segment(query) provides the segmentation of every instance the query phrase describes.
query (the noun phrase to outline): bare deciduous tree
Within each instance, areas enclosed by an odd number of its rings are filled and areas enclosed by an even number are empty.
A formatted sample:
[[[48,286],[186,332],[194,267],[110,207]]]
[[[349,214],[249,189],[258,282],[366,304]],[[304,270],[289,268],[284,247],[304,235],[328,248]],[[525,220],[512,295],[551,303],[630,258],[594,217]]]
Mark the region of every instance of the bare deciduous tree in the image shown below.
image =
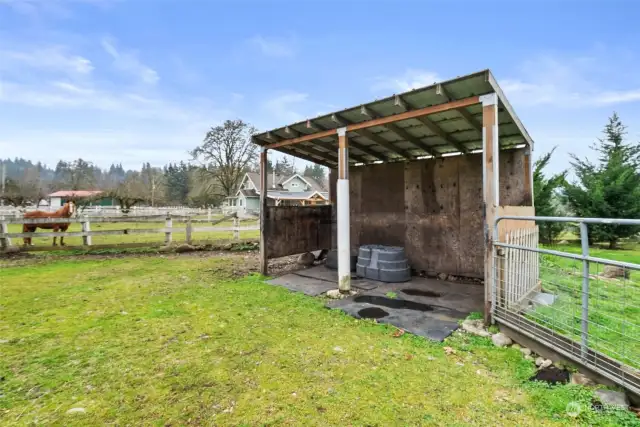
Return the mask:
[[[208,191],[212,192],[221,193],[216,195],[230,197],[236,189],[244,173],[248,171],[250,167],[257,157],[258,147],[251,142],[251,136],[256,133],[257,129],[241,120],[227,120],[221,125],[211,128],[207,133],[202,144],[193,150],[191,154],[195,160],[199,162],[201,174],[211,177],[218,185],[212,185]]]
[[[4,192],[0,194],[0,198],[3,202],[18,208],[33,205],[39,205],[39,203],[45,196],[45,192],[41,185],[41,182],[38,171],[34,169],[30,169],[25,171],[21,179],[5,178]]]

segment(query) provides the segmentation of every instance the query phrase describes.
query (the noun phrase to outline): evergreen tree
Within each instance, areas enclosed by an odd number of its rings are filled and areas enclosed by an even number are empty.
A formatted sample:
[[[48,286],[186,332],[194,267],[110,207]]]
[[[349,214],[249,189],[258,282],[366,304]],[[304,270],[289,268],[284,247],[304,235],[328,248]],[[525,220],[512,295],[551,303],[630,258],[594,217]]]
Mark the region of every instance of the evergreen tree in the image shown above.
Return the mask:
[[[534,199],[536,216],[562,216],[559,204],[558,190],[564,185],[567,171],[547,177],[544,175],[543,170],[548,164],[555,149],[555,148],[535,162],[533,178],[534,186]],[[552,243],[565,228],[565,223],[547,222],[539,222],[540,238],[543,243]]]
[[[640,219],[640,175],[637,170],[640,165],[640,143],[625,143],[626,128],[615,112],[610,118],[604,130],[605,137],[590,147],[599,154],[598,161],[593,163],[586,159],[581,159],[572,154],[572,164],[577,182],[565,185],[564,191],[566,203],[577,216],[584,217],[617,218]],[[608,242],[611,249],[616,248],[620,238],[628,237],[640,231],[640,227],[614,224],[589,225],[591,241]]]

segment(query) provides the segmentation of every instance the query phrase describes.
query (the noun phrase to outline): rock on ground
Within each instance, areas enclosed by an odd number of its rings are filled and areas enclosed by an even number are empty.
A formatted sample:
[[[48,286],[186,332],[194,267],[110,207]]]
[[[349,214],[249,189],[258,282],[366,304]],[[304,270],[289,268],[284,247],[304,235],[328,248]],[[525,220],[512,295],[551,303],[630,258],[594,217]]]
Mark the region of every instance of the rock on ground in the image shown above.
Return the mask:
[[[535,365],[539,367],[540,366],[544,363],[545,359],[541,357],[539,357],[535,359]]]
[[[603,270],[602,276],[608,278],[624,278],[628,279],[630,276],[629,270],[622,267],[616,266],[606,265]]]
[[[300,265],[310,267],[308,266],[312,266],[316,259],[315,255],[310,252],[306,252],[308,253],[301,254],[296,262]]]
[[[512,344],[512,340],[508,337],[502,333],[498,333],[492,336],[492,341],[496,346],[500,347],[504,347],[508,346]]]
[[[529,348],[523,347],[524,348],[520,348],[521,353],[522,353],[524,357],[529,356],[533,353],[532,352]]]
[[[339,289],[334,289],[327,291],[326,295],[328,298],[337,299],[342,299],[355,294],[356,292],[352,290],[348,293],[341,293]]]
[[[484,322],[478,319],[474,320],[468,319],[463,322],[461,326],[463,330],[474,335],[485,337],[489,337],[493,335],[484,328]]]
[[[601,390],[603,389],[594,391],[594,397],[601,403],[608,406],[618,408],[624,409],[628,409],[629,405],[629,401],[625,393],[617,391],[611,390]]]
[[[545,359],[539,367],[541,368],[539,369],[544,369],[549,367],[554,363],[549,359]]]
[[[438,279],[443,281],[447,280],[448,276],[446,273],[439,273],[437,276]]]
[[[198,249],[194,246],[185,243],[179,245],[175,248],[175,252],[180,253],[190,252],[195,251]]]
[[[587,386],[592,386],[596,384],[593,380],[587,377],[586,375],[576,372],[571,375],[571,383],[573,384]]]

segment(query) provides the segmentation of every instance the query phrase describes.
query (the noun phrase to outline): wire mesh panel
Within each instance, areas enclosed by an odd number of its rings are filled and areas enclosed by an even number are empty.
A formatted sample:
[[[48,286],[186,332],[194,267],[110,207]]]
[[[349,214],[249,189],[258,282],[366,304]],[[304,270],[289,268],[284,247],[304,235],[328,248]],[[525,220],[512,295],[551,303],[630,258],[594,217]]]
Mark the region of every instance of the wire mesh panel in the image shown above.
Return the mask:
[[[494,282],[493,318],[577,361],[635,392],[640,392],[640,264],[634,263],[634,251],[600,249],[596,243],[588,244],[587,221],[599,221],[595,219],[574,219],[579,225],[580,239],[557,246],[539,245],[533,231],[514,230],[506,234],[502,242],[495,242]]]

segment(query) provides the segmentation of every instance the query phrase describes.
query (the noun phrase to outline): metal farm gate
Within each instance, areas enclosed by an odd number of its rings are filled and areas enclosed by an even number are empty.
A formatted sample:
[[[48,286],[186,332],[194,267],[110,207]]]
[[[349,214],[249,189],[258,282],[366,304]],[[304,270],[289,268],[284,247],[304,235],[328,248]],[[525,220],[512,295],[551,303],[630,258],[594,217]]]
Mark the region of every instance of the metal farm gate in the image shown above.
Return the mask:
[[[588,224],[640,226],[640,220],[519,216],[503,216],[497,218],[494,225],[496,239],[493,243],[491,286],[492,316],[493,320],[545,345],[560,354],[590,369],[635,393],[640,393],[640,265],[590,256]],[[539,247],[537,227],[514,228],[514,221],[531,224],[543,222],[560,222],[574,224],[580,235],[580,245],[562,245],[562,251],[550,247]],[[511,229],[499,235],[499,224],[509,222]]]

